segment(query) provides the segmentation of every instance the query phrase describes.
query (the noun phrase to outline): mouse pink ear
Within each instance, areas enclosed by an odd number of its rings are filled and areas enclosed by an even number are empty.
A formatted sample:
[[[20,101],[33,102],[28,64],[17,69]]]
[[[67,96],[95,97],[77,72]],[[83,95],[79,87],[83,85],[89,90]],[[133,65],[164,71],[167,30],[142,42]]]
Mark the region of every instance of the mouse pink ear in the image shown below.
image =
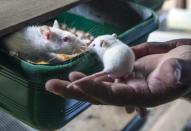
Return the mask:
[[[49,27],[47,26],[42,26],[40,29],[40,31],[44,39],[45,38],[46,40],[50,40],[52,37],[52,33]]]
[[[117,38],[117,34],[115,33],[113,33],[112,36],[116,38]]]
[[[60,26],[57,20],[54,20],[53,27],[54,28],[58,28],[59,30]]]

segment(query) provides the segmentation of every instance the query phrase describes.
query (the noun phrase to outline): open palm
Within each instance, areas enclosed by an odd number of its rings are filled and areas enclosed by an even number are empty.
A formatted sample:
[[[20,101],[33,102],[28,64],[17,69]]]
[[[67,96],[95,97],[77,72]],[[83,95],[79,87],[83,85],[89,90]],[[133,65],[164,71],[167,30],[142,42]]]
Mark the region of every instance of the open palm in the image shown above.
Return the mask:
[[[46,84],[46,89],[51,92],[58,95],[63,97],[76,99],[90,102],[94,104],[101,104],[122,106],[143,107],[149,107],[159,105],[173,100],[180,97],[184,97],[188,95],[190,91],[191,69],[191,46],[187,46],[184,48],[182,48],[175,54],[179,57],[174,57],[175,55],[173,53],[169,52],[182,45],[191,45],[191,39],[184,40],[178,40],[170,41],[163,43],[147,43],[141,44],[132,48],[135,54],[137,59],[135,63],[135,69],[133,75],[126,80],[118,83],[114,82],[108,77],[100,77],[93,80],[84,81],[70,88],[65,87],[70,83],[85,76],[85,75],[79,72],[72,72],[69,77],[69,81],[55,79],[49,80]]]

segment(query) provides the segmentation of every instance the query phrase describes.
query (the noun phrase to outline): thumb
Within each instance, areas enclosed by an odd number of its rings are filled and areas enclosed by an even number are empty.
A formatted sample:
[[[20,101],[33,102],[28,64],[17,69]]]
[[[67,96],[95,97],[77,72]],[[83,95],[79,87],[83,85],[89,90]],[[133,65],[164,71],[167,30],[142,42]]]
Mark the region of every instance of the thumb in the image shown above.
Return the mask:
[[[188,85],[190,84],[191,76],[191,60],[187,60],[174,58],[173,58],[166,60],[158,69],[158,74],[161,79],[165,82],[166,86],[172,86],[170,87],[177,85],[175,84]]]
[[[151,92],[157,98],[159,103],[162,103],[170,101],[175,99],[185,94],[188,90],[188,86],[189,82],[191,79],[191,62],[187,60],[172,58],[170,59],[169,59],[164,62],[154,70],[151,74],[148,79],[148,85]]]
[[[173,87],[177,84],[180,79],[182,75],[182,67],[179,61],[177,60],[179,59],[171,58],[173,59],[169,59],[165,61],[161,64],[159,64],[159,66],[153,71],[149,77],[149,83],[151,87],[158,87],[157,89],[160,89],[160,87],[157,86],[166,87]]]

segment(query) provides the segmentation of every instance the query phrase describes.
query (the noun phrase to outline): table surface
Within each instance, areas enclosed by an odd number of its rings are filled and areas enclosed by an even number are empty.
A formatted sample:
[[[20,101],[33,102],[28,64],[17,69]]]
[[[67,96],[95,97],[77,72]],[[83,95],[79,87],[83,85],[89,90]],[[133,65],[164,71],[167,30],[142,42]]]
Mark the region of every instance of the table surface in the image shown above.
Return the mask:
[[[53,18],[60,12],[64,10],[68,9],[76,5],[80,2],[86,1],[84,0],[0,0],[0,37],[7,34],[15,31],[23,27],[23,26],[40,23],[44,22]]]

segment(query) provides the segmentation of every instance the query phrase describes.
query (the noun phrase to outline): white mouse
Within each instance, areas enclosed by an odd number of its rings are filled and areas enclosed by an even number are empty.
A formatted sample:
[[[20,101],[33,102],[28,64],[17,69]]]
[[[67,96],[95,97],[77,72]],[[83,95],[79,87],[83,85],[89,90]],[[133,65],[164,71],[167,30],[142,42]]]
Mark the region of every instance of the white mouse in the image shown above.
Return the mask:
[[[103,64],[104,68],[102,71],[83,78],[79,80],[72,82],[68,87],[73,86],[71,85],[76,84],[79,82],[91,79],[93,79],[99,76],[107,75],[113,78],[119,78],[126,77],[132,73],[134,67],[135,57],[134,53],[130,47],[118,39],[117,38],[116,34],[111,34],[113,35],[105,35],[99,36],[96,38],[94,40],[89,46],[89,51],[97,54]]]
[[[72,54],[72,53],[75,49],[81,47],[79,46],[85,45],[83,41],[82,41],[78,38],[72,33],[68,31],[64,30],[61,30],[59,26],[59,24],[55,19],[53,26],[30,26],[26,27],[20,31],[17,32],[4,39],[4,44],[5,46],[9,51],[18,52],[22,54],[29,55],[39,55],[39,53],[43,54],[44,53],[48,53],[46,54],[53,53],[59,53]]]

